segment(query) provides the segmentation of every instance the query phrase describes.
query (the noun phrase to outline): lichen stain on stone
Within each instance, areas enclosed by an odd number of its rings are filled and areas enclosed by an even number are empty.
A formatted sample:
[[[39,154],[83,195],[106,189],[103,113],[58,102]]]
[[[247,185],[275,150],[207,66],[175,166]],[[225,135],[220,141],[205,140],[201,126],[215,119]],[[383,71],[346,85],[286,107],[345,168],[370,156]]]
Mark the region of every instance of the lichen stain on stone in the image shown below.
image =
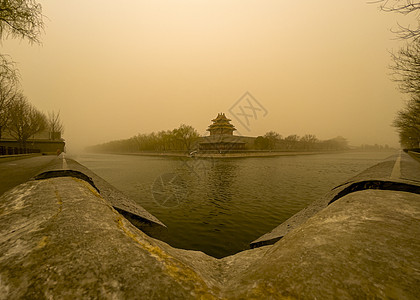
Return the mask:
[[[38,243],[37,248],[40,249],[46,246],[48,242],[49,238],[47,236],[43,236],[39,242]]]
[[[50,181],[49,183],[52,183],[54,186],[54,191],[56,199],[57,199],[56,204],[58,205],[58,209],[57,213],[56,213],[52,216],[51,216],[50,220],[52,220],[56,218],[62,212],[63,202],[61,197],[56,186],[53,182]]]
[[[215,296],[214,296],[210,289],[202,279],[192,269],[184,265],[158,247],[154,246],[149,243],[138,240],[137,236],[130,231],[124,224],[121,216],[117,216],[116,223],[117,221],[118,226],[125,234],[139,245],[145,250],[153,257],[164,264],[168,274],[173,278],[180,284],[186,283],[189,284],[193,284],[194,288],[193,296],[198,297],[201,299],[219,299]]]
[[[344,222],[349,221],[347,220],[351,217],[343,214],[340,215],[336,215],[330,216],[323,218],[319,221],[320,223],[325,224],[332,223],[341,224]]]
[[[85,181],[74,177],[71,177],[71,179],[79,183],[81,183],[86,187],[97,197],[102,198],[100,194],[98,193],[96,189],[92,187],[92,185]]]
[[[298,299],[295,297],[293,297],[289,295],[282,295],[280,291],[276,290],[271,284],[268,284],[264,282],[259,282],[254,284],[253,288],[251,290],[251,295],[247,295],[243,298],[258,299],[266,299],[270,296],[275,299],[288,299],[286,300]]]
[[[105,281],[100,287],[100,296],[97,298],[104,299],[124,299],[124,295],[122,291],[121,290],[121,284],[116,280],[108,279],[110,280]]]
[[[396,213],[399,213],[408,217],[410,217],[414,219],[420,219],[420,212],[418,208],[403,200],[401,195],[400,199],[398,199],[398,206],[395,206],[394,209]]]
[[[23,184],[17,188],[11,190],[5,193],[4,195],[6,199],[11,199],[11,201],[4,201],[0,206],[0,212],[3,216],[4,215],[8,214],[17,210],[20,210],[30,205],[26,204],[25,206],[25,198],[29,195],[30,195],[32,191],[36,186],[38,184],[34,184],[31,182],[32,183],[27,183]]]
[[[55,194],[57,199],[57,204],[59,205],[59,209],[58,213],[59,215],[62,211],[63,202],[61,197],[58,191],[59,190],[55,190]]]
[[[33,249],[33,245],[28,243],[27,242],[20,239],[17,239],[11,243],[11,246],[6,253],[3,253],[2,257],[1,255],[0,261],[6,260],[6,261],[12,257],[17,257],[15,256],[23,257],[30,253]]]
[[[6,284],[0,274],[0,300],[7,299],[8,299],[8,296],[10,289],[9,285]]]

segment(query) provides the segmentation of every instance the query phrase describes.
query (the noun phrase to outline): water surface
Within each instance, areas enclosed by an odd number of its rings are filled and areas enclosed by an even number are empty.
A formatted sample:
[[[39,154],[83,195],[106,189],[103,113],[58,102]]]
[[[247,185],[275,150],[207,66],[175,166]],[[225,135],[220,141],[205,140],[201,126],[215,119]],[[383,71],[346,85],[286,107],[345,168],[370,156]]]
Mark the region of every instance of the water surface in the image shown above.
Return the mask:
[[[345,152],[343,153],[252,158],[212,159],[195,159],[141,156],[96,154],[79,155],[74,158],[132,198],[168,226],[168,234],[165,241],[175,247],[202,251],[215,257],[223,257],[249,248],[249,243],[272,229],[315,200],[319,199],[334,187],[367,168],[395,153],[393,152]]]

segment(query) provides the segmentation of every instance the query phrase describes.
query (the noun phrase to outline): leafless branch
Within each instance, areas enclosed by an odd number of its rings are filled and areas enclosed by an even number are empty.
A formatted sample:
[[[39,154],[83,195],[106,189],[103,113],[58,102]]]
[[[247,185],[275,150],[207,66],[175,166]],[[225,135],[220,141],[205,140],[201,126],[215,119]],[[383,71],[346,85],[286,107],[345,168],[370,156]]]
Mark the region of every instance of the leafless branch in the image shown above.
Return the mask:
[[[8,55],[0,54],[0,80],[4,81],[5,80],[14,85],[17,85],[19,81],[19,73],[15,66],[15,62],[12,61]]]
[[[415,24],[414,28],[409,26],[403,26],[398,23],[398,29],[394,30],[393,31],[399,39],[420,39],[420,15],[419,17],[420,9],[420,1],[406,0],[380,0],[378,1],[369,2],[369,3],[380,4],[379,6],[382,11],[389,12],[394,12],[405,15],[415,15],[417,20],[417,24]]]
[[[40,43],[39,37],[44,25],[43,21],[42,8],[40,4],[33,0],[0,0],[0,38],[8,37],[8,36],[21,38],[23,39],[27,39],[31,42]]]
[[[396,53],[390,53],[393,60],[393,65],[389,68],[392,70],[393,80],[399,83],[399,87],[401,91],[405,93],[420,94],[420,40],[416,40],[402,48]]]

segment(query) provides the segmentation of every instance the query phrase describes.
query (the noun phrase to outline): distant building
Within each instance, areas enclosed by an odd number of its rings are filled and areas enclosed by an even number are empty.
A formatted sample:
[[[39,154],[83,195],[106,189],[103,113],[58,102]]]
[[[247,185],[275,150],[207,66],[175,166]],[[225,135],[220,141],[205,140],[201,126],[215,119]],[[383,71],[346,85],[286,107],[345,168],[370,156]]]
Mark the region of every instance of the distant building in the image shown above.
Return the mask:
[[[22,146],[15,138],[6,131],[2,133],[0,141],[0,155],[9,155],[18,154],[35,153],[54,154],[58,152],[65,152],[65,141],[61,136],[61,132],[50,132],[46,130],[34,135],[26,141],[26,146],[24,149]]]
[[[201,138],[199,142],[199,150],[216,150],[220,152],[224,151],[223,152],[235,150],[245,150],[246,141],[244,141],[243,137],[233,135],[233,132],[237,130],[230,122],[231,120],[226,117],[224,113],[219,113],[216,118],[212,120],[212,124],[206,130],[210,132],[210,136],[206,136]]]
[[[218,136],[223,135],[233,135],[233,131],[237,130],[236,129],[230,122],[231,120],[226,117],[224,113],[219,113],[216,118],[212,120],[213,123],[208,127],[207,131],[211,132],[210,133],[210,136],[214,136],[214,135]]]

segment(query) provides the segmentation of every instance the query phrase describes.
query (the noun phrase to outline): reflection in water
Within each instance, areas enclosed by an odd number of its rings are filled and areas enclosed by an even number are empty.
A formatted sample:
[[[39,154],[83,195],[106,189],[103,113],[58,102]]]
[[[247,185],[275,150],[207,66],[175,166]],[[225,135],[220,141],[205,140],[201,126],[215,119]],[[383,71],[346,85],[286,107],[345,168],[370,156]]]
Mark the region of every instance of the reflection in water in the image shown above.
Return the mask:
[[[228,159],[203,159],[193,158],[189,159],[137,156],[111,155],[84,155],[75,158],[136,201],[168,226],[167,236],[163,239],[174,247],[203,251],[215,257],[223,257],[249,248],[249,243],[278,225],[313,201],[320,198],[337,185],[392,154],[388,152],[347,152],[339,154]]]
[[[208,175],[205,179],[203,184],[207,187],[207,198],[209,202],[220,208],[224,208],[223,203],[232,201],[232,185],[237,179],[236,173],[238,169],[238,166],[230,161],[219,160],[208,170]]]

